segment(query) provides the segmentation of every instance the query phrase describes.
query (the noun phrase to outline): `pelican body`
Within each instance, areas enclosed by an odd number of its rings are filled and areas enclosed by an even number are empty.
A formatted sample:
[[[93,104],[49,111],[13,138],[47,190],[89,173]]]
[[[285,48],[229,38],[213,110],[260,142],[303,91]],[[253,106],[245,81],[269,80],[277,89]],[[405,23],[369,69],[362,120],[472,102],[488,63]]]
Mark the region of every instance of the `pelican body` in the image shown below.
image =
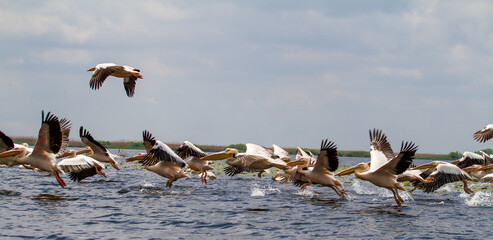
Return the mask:
[[[118,65],[114,63],[101,63],[92,68],[91,68],[86,71],[94,71],[90,80],[90,87],[95,90],[99,89],[102,85],[108,76],[118,77],[123,79],[124,88],[128,97],[132,97],[135,92],[135,87],[137,79],[142,79],[142,75],[140,74],[140,70],[129,66],[123,65]]]

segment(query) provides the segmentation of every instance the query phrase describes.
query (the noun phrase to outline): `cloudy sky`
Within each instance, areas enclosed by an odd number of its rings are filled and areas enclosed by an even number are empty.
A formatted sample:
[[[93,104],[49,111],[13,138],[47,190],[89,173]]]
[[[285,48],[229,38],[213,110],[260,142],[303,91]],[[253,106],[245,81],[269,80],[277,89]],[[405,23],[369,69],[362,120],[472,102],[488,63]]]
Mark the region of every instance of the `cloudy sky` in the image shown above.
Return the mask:
[[[142,131],[146,129],[162,141],[177,143],[188,140],[194,143],[223,145],[252,142],[267,146],[274,143],[286,147],[318,148],[323,137],[335,141],[340,150],[369,150],[368,129],[381,128],[385,133],[396,152],[402,140],[417,142],[422,153],[447,153],[453,151],[473,151],[493,147],[493,142],[476,143],[471,134],[493,121],[493,1],[310,1],[100,1],[0,1],[0,98],[3,102],[0,129],[10,136],[36,136],[40,126],[41,110],[50,111],[73,122],[72,138],[78,139],[78,128],[83,125],[99,140],[141,140]],[[97,92],[89,87],[90,72],[85,71],[101,62],[112,62],[139,68],[144,78],[138,81],[134,98],[126,97],[121,79],[110,77]]]

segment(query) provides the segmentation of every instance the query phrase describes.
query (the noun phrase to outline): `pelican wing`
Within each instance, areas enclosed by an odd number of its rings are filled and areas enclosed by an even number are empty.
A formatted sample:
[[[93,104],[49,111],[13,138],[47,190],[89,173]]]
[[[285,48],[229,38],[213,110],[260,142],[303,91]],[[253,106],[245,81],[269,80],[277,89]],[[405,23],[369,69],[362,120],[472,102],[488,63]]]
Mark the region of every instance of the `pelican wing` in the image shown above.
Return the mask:
[[[289,155],[287,151],[275,144],[273,144],[273,149],[274,155],[278,156],[280,158],[289,157]]]
[[[39,132],[37,141],[33,150],[33,155],[40,154],[38,155],[43,155],[43,152],[53,153],[54,154],[58,153],[61,148],[62,142],[62,131],[60,127],[60,123],[58,117],[57,117],[49,112],[48,113],[45,118],[44,111],[42,111],[42,123]]]
[[[429,177],[434,179],[429,183],[424,183],[420,182],[417,184],[415,186],[421,189],[425,192],[432,192],[444,185],[451,182],[467,180],[472,180],[470,176],[465,172],[456,166],[452,164],[447,163],[443,163],[438,165],[435,169],[430,175]]]
[[[117,71],[121,71],[125,68],[123,66],[119,66],[115,64],[109,63],[105,64],[99,64],[96,66],[94,71],[90,80],[90,87],[95,90],[100,88],[108,76]]]
[[[147,154],[151,150],[156,143],[156,140],[149,131],[145,130],[143,132],[143,143],[145,147]]]
[[[69,144],[69,137],[71,129],[71,122],[65,118],[63,118],[60,120],[60,124],[62,135],[62,144],[60,150],[58,154],[62,154],[65,153]]]
[[[274,154],[273,152],[259,145],[251,143],[247,143],[246,145],[246,149],[245,154],[249,155],[251,154],[264,156],[268,158],[271,158]]]
[[[94,164],[92,161],[87,161],[87,157],[82,155],[78,155],[78,156],[72,158],[68,158],[64,159],[57,164],[59,168],[65,172],[79,172],[85,169],[92,168]]]
[[[485,161],[485,157],[482,156],[478,154],[471,152],[464,152],[462,157],[457,164],[457,167],[461,168],[461,169],[472,166],[472,165],[476,164],[480,165],[484,165]]]
[[[333,142],[326,139],[322,141],[319,155],[318,156],[313,171],[326,171],[323,169],[326,169],[332,172],[333,172],[338,168],[339,164],[339,160],[337,154],[337,147],[334,142]]]
[[[247,168],[248,168],[252,165],[256,164],[257,162],[264,161],[268,161],[269,159],[270,158],[265,156],[253,154],[249,154],[243,153],[245,154],[239,154],[238,153],[237,158],[241,163],[241,165]]]
[[[389,142],[388,142],[385,134],[381,130],[377,129],[373,129],[373,131],[370,130],[369,135],[370,133],[370,152],[371,158],[370,171],[375,171],[389,161],[389,160],[394,158],[394,154]]]
[[[139,162],[145,166],[155,165],[156,164],[160,161],[169,162],[175,162],[182,168],[186,166],[186,164],[182,158],[181,158],[168,146],[160,141],[156,141],[156,144],[143,159],[139,161]]]
[[[14,143],[12,139],[6,135],[1,131],[0,132],[0,152],[3,152],[11,149],[14,148]]]
[[[94,153],[98,152],[99,153],[107,153],[108,151],[106,147],[94,139],[90,133],[85,129],[81,125],[79,132],[80,137],[82,141],[83,142],[91,148]]]
[[[473,137],[475,138],[473,139],[479,142],[482,143],[487,141],[493,137],[493,124],[488,124],[486,127],[474,133]]]
[[[124,88],[128,97],[133,97],[133,96],[135,92],[135,88],[137,79],[137,77],[133,75],[132,75],[128,77],[125,77],[123,82],[124,86]]]
[[[177,155],[181,157],[182,159],[186,159],[191,156],[197,157],[199,158],[207,156],[207,154],[190,142],[188,141],[184,141],[176,151]]]
[[[398,175],[404,173],[409,167],[411,165],[418,147],[414,143],[410,142],[405,142],[407,143],[402,142],[401,145],[401,149],[399,154],[382,166],[377,170],[375,171],[387,171],[394,175]]]

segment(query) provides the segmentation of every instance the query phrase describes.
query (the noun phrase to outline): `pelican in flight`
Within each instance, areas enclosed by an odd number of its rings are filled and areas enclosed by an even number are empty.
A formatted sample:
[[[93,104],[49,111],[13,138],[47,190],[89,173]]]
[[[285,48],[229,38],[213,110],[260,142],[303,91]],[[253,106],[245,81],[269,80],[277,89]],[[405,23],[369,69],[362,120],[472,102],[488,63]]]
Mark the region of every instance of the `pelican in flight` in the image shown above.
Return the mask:
[[[61,170],[55,163],[56,159],[56,154],[66,149],[62,149],[68,145],[70,129],[71,125],[70,121],[64,118],[60,119],[49,112],[45,117],[44,111],[42,111],[42,122],[37,141],[31,154],[27,154],[27,148],[21,145],[20,147],[9,150],[0,154],[0,158],[12,156],[17,156],[19,164],[28,164],[35,168],[52,173],[55,177],[60,186],[64,187],[67,185],[60,176]]]
[[[18,149],[22,147],[26,148],[26,155],[31,153],[33,149],[28,147],[27,143],[18,144],[14,143],[12,139],[1,131],[0,132],[0,153],[3,152],[16,148]],[[0,158],[0,165],[6,165],[10,167],[19,164],[18,159],[16,156],[10,156],[12,157],[8,157]]]
[[[123,65],[118,65],[114,63],[101,63],[92,68],[86,71],[94,71],[90,80],[90,87],[95,90],[99,89],[102,85],[108,76],[112,76],[116,77],[123,78],[124,88],[128,97],[132,97],[134,95],[136,82],[138,78],[142,79],[142,75],[140,74],[140,70],[129,66]]]
[[[314,167],[311,169],[299,166],[296,168],[298,173],[305,178],[300,180],[302,181],[305,179],[308,181],[302,185],[300,189],[303,190],[308,186],[314,183],[329,187],[335,191],[340,197],[345,198],[346,193],[341,182],[334,177],[334,171],[338,168],[339,164],[339,160],[337,154],[337,148],[334,142],[324,139],[321,144],[320,152],[315,163]],[[298,176],[297,179],[300,179]]]
[[[291,161],[291,157],[289,157],[289,153],[285,150],[279,146],[275,144],[273,144],[273,153],[276,158],[279,158],[285,162],[289,162]]]
[[[84,129],[82,125],[79,130],[79,135],[83,143],[84,142],[89,147],[84,150],[80,151],[76,154],[79,154],[86,153],[86,155],[95,159],[101,162],[106,162],[110,163],[112,167],[118,170],[120,170],[120,168],[118,167],[114,157],[117,157],[117,155],[111,154],[107,148],[103,145],[94,139],[90,133],[85,129]]]
[[[96,160],[90,157],[83,155],[77,155],[77,152],[74,150],[70,150],[65,153],[57,157],[59,158],[68,157],[60,161],[57,165],[63,171],[68,174],[71,180],[79,182],[84,179],[98,174],[106,178],[106,174],[102,170],[105,168],[103,164]]]
[[[385,188],[391,191],[398,206],[401,207],[404,200],[398,195],[398,190],[407,191],[402,185],[397,182],[397,176],[407,170],[411,164],[418,147],[412,142],[401,143],[401,148],[400,153],[395,156],[394,155],[385,135],[379,130],[374,129],[373,132],[370,130],[371,145],[370,150],[371,159],[370,166],[366,163],[360,163],[357,165],[344,170],[336,174],[336,176],[343,175],[347,175],[353,173],[359,178],[370,182],[377,186]]]
[[[166,184],[166,187],[171,188],[174,181],[175,181],[181,178],[188,177],[183,171],[187,165],[185,161],[172,150],[169,146],[164,143],[156,139],[146,130],[143,131],[144,145],[146,148],[147,154],[139,154],[132,157],[126,159],[127,162],[138,161],[144,166],[146,170],[153,172],[161,176],[169,179]],[[147,150],[149,146],[153,147]]]
[[[427,179],[430,178],[434,181],[428,183],[418,182],[412,184],[418,188],[419,188],[428,193],[433,192],[445,184],[458,181],[462,181],[464,185],[463,187],[465,192],[472,195],[473,191],[468,188],[467,181],[472,181],[472,178],[463,170],[457,166],[453,164],[445,162],[439,161],[433,161],[433,162],[421,165],[414,168],[412,170],[421,169],[430,169],[431,173],[427,177]]]
[[[245,171],[254,171],[258,172],[258,177],[261,178],[262,173],[267,169],[272,167],[276,167],[280,169],[284,169],[291,168],[284,161],[278,158],[274,159],[272,152],[259,145],[251,143],[246,143],[246,153],[241,153],[236,149],[232,148],[228,148],[223,151],[217,153],[211,154],[207,156],[202,158],[202,160],[221,160],[226,159],[226,162],[229,166],[224,169],[227,175],[232,176],[241,173]]]
[[[187,162],[189,168],[199,173],[201,177],[201,182],[207,184],[207,177],[208,173],[207,170],[214,170],[214,168],[209,165],[209,161],[200,159],[208,155],[189,141],[184,141],[175,152],[184,160],[189,157],[191,158]]]

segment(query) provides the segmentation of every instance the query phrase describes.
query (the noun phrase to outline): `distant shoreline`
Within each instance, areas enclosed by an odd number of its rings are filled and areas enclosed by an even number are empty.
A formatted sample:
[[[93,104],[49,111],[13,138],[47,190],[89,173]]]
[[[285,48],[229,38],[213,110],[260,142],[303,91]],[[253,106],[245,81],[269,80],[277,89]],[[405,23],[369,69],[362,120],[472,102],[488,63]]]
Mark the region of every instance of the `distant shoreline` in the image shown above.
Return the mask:
[[[144,150],[143,141],[127,141],[123,140],[117,141],[107,141],[97,140],[109,149],[129,149]],[[456,160],[462,158],[462,153],[456,152],[451,152],[448,154],[416,153],[416,159],[443,160]],[[215,152],[222,151],[226,148],[236,148],[241,151],[245,151],[245,144],[231,144],[226,146],[216,145],[196,145],[206,152]],[[369,151],[345,150],[338,150],[338,155],[346,157],[365,157],[369,159],[370,155]],[[17,143],[27,143],[31,146],[34,146],[36,138],[32,137],[12,137],[13,141]],[[68,145],[71,147],[87,147],[82,141],[70,140]],[[177,149],[181,143],[166,143],[171,149]],[[298,149],[286,147],[288,148],[284,148],[288,153],[294,155]],[[312,149],[302,148],[305,150],[310,150],[314,154],[318,154],[319,150],[317,149]],[[491,149],[485,149],[484,151],[490,155],[489,151],[493,152]]]

